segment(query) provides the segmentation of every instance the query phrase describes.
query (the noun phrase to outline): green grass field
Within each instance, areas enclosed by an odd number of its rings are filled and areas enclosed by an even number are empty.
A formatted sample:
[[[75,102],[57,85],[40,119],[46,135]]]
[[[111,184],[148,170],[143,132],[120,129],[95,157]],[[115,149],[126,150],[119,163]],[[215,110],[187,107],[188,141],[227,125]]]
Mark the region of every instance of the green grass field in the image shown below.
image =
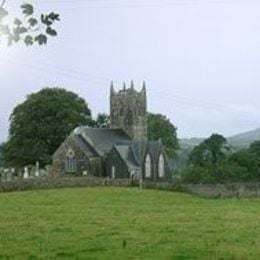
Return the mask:
[[[260,199],[240,200],[236,199],[216,200],[208,200],[181,193],[147,190],[140,191],[133,188],[83,188],[79,189],[67,189],[0,194],[0,259],[242,259],[260,259]]]

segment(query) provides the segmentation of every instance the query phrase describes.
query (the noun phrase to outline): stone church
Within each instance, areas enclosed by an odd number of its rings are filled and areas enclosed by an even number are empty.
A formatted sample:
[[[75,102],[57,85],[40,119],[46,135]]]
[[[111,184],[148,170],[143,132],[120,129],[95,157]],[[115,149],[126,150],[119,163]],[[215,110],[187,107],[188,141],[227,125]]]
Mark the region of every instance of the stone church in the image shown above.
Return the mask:
[[[76,128],[64,142],[60,146],[53,156],[53,172],[57,175],[63,175],[70,174],[116,178],[122,178],[149,179],[155,181],[168,179],[169,175],[168,163],[166,153],[160,140],[150,141],[147,138],[147,99],[145,82],[140,91],[135,91],[133,81],[130,88],[126,88],[125,83],[122,90],[115,91],[113,84],[111,82],[110,99],[110,112],[111,128],[92,128],[83,126]]]

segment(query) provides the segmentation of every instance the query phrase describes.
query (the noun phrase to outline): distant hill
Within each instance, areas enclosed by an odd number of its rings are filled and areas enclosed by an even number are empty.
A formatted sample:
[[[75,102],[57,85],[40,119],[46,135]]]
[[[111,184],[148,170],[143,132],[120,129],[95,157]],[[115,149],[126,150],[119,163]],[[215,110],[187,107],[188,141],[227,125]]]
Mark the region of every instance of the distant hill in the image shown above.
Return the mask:
[[[260,140],[260,128],[257,129],[236,135],[227,138],[229,144],[233,146],[243,148],[243,147],[247,147],[253,142],[257,140]],[[189,148],[191,149],[199,144],[205,140],[205,138],[185,138],[180,140],[181,146],[183,148]]]
[[[231,145],[235,146],[246,147],[250,145],[253,142],[257,140],[260,140],[260,128],[256,129],[252,131],[249,131],[244,133],[238,134],[228,138],[228,143]]]
[[[182,138],[184,139],[180,139],[180,143],[182,148],[185,148],[194,147],[198,145],[206,139],[204,138]]]

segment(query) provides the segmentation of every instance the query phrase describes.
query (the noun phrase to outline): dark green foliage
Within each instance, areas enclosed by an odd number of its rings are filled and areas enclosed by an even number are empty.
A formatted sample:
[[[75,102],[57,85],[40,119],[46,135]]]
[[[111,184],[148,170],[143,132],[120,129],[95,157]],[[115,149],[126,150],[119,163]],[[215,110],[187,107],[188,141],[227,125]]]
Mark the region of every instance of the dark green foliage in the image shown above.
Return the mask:
[[[97,118],[95,122],[95,127],[100,128],[109,128],[110,126],[110,116],[106,115],[108,114],[103,113],[99,113],[97,116]]]
[[[6,165],[6,157],[5,159],[6,153],[6,143],[2,143],[1,145],[0,143],[0,168],[3,167],[7,166]]]
[[[256,155],[256,156],[260,157],[260,141],[256,141],[252,143],[249,148],[249,152]]]
[[[260,157],[255,154],[250,152],[250,150],[242,150],[233,154],[228,158],[228,162],[232,165],[243,167],[247,172],[245,173],[241,176],[237,176],[239,180],[246,181],[255,181],[260,180]]]
[[[27,3],[23,4],[22,3],[21,7],[23,11],[22,11],[25,16],[29,16],[33,14],[34,13],[34,9],[32,5],[30,4],[25,4]]]
[[[260,142],[258,141],[251,144],[250,148],[238,151],[231,154],[227,153],[228,149],[225,138],[218,135],[213,135],[208,139],[207,139],[202,143],[194,148],[190,155],[190,160],[191,166],[183,172],[182,177],[183,181],[193,183],[216,183],[239,182],[243,182],[260,181]]]
[[[245,177],[249,175],[248,169],[238,164],[233,164],[231,163],[227,160],[216,166],[215,170],[210,172],[213,174],[214,182],[215,183],[225,183],[236,182],[253,181],[251,180],[252,179]]]
[[[7,144],[7,158],[10,165],[19,166],[34,164],[37,160],[42,164],[50,163],[52,155],[59,146],[75,127],[82,125],[93,125],[91,117],[91,113],[85,101],[77,95],[64,89],[58,88],[45,88],[37,93],[29,95],[24,103],[17,106],[13,111],[10,119],[11,121],[9,132],[9,140]]]
[[[59,18],[59,14],[52,12],[48,14],[41,14],[40,17],[35,16],[34,8],[32,4],[25,3],[20,6],[23,16],[20,18],[15,18],[11,26],[7,24],[3,21],[9,14],[4,6],[5,0],[0,8],[0,41],[5,38],[10,46],[11,45],[16,42],[22,41],[28,46],[32,45],[35,43],[42,45],[46,44],[49,36],[57,36],[57,31],[53,29],[54,23],[60,20]]]
[[[190,167],[184,170],[182,174],[182,180],[187,183],[214,183],[214,179],[211,174],[211,171],[205,167],[195,166],[191,167]]]
[[[225,154],[228,149],[226,139],[222,136],[217,134],[213,134],[213,135],[204,141],[193,149],[190,155],[190,163],[195,166],[213,166],[215,165],[225,158]]]
[[[40,34],[33,39],[35,40],[33,41],[38,42],[39,45],[42,45],[47,43],[47,36],[43,34]]]
[[[169,157],[173,157],[176,153],[177,149],[179,149],[179,143],[177,137],[177,129],[170,121],[166,116],[159,114],[155,114],[149,113],[148,116],[148,139],[151,140],[157,140],[161,139],[162,142],[166,149],[166,151]]]

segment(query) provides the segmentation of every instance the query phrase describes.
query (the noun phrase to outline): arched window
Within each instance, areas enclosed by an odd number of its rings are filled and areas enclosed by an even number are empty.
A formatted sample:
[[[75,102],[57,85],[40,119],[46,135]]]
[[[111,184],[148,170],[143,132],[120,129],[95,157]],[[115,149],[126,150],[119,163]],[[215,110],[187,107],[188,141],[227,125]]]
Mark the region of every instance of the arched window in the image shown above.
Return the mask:
[[[132,125],[134,121],[134,116],[132,111],[130,109],[127,113],[126,121],[128,125]]]
[[[65,168],[66,172],[73,173],[71,172],[76,172],[77,170],[77,164],[75,155],[74,151],[70,149],[67,153],[66,157]]]
[[[160,154],[159,158],[158,167],[158,174],[160,178],[163,178],[165,174],[165,162],[163,154]]]
[[[145,161],[145,178],[150,178],[151,176],[151,158],[149,154],[147,154]]]
[[[112,166],[111,171],[111,178],[114,179],[115,179],[116,176],[115,175],[116,173],[115,166]]]

